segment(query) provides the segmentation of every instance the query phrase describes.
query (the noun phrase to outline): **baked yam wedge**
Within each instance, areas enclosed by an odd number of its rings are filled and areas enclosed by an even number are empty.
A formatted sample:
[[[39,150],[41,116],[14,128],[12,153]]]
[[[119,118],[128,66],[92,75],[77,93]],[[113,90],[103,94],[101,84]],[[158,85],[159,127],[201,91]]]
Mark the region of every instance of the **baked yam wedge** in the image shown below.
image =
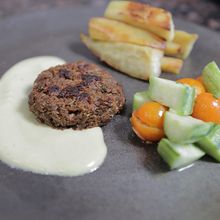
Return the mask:
[[[125,23],[110,19],[98,17],[96,18],[91,18],[89,22],[89,37],[95,40],[107,41],[116,42],[124,42],[131,43],[139,45],[143,45],[158,49],[164,50],[166,46],[166,42],[154,34],[151,33],[145,30],[129,25]]]
[[[91,51],[95,55],[105,62],[110,66],[132,77],[144,80],[148,80],[151,75],[155,76],[159,76],[161,72],[161,59],[163,56],[163,51],[156,49],[150,47],[137,45],[128,43],[116,42],[112,42],[96,41],[81,33],[81,40]]]
[[[176,30],[175,32],[174,39],[172,42],[168,42],[165,50],[165,54],[171,56],[177,57],[182,59],[186,59],[190,54],[194,46],[194,45],[198,38],[198,35],[196,34],[192,34],[185,31],[180,30]],[[180,48],[179,50],[178,48],[177,50],[179,44]],[[175,47],[176,49],[172,49]]]
[[[104,17],[121,21],[126,23],[149,31],[168,41],[172,41],[174,37],[174,25],[171,13],[163,9],[150,6],[151,5],[136,2],[126,1],[111,1],[108,5],[105,11],[104,16]]]
[[[169,57],[164,56],[161,61],[161,68],[162,72],[172,73],[175,74],[179,74],[183,66],[183,60],[177,58]]]
[[[170,56],[174,56],[174,57],[178,55],[179,53],[180,55],[181,49],[181,45],[177,43],[171,42],[167,42],[166,45],[165,51],[165,55]]]

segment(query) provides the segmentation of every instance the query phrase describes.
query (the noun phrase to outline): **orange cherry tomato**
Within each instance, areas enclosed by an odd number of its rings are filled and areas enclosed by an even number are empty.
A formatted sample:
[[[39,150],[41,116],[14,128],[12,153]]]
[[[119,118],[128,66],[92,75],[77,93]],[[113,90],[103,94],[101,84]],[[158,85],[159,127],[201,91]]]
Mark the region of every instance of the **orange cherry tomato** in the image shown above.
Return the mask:
[[[143,140],[154,141],[159,141],[163,136],[164,138],[163,124],[164,118],[164,114],[167,109],[166,107],[156,102],[148,102],[143,105],[132,114],[131,121],[132,126],[135,133]]]
[[[196,80],[203,84],[204,87],[203,79],[201,74],[200,76],[196,78]]]
[[[163,129],[155,128],[157,127],[152,127],[148,126],[143,123],[136,117],[134,113],[133,112],[131,119],[130,119],[132,126],[133,130],[139,138],[145,141],[158,141],[164,137],[164,133]]]
[[[191,78],[183,78],[176,81],[183,84],[186,84],[195,88],[196,92],[196,96],[197,95],[201,93],[205,92],[205,88],[202,83],[195,79]]]
[[[140,119],[142,123],[146,124],[147,126],[161,128],[163,127],[163,117],[164,113],[167,109],[166,107],[156,102],[148,102],[143,105],[135,112],[135,116],[139,118]]]
[[[213,122],[219,124],[220,124],[220,99],[218,99],[214,98],[212,94],[205,92],[207,93],[202,93],[198,95],[195,102],[192,116],[198,119],[202,120],[206,122]]]

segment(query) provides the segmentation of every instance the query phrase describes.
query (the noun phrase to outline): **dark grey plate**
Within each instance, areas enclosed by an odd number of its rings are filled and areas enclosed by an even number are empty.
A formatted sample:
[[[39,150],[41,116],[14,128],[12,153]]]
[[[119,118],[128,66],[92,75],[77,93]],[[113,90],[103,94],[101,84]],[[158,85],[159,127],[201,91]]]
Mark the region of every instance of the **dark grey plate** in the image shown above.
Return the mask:
[[[108,70],[123,84],[127,99],[126,109],[122,114],[115,117],[108,125],[103,128],[105,138],[108,148],[108,155],[102,167],[95,172],[81,177],[70,178],[38,175],[13,169],[1,163],[0,168],[0,219],[6,220],[10,219],[23,220],[58,220],[62,219],[105,220],[115,219],[126,220],[146,219],[153,220],[192,220],[220,219],[220,165],[207,157],[198,162],[191,168],[181,172],[175,171],[170,172],[159,156],[156,151],[156,145],[149,145],[141,143],[132,133],[129,123],[129,118],[131,111],[132,96],[135,92],[146,88],[147,83],[130,78],[111,69],[98,61],[79,41],[79,32],[87,30],[87,22],[90,17],[102,15],[103,8],[70,8],[65,10],[41,12],[14,18],[0,22],[0,75],[16,62],[28,57],[48,54],[62,57],[68,61],[79,59],[87,59],[101,65]],[[204,65],[211,60],[220,61],[220,48],[219,35],[203,28],[177,20],[176,23],[178,28],[182,28],[188,31],[197,32],[200,38],[190,58],[186,61],[183,72],[179,77],[195,76],[199,74]],[[163,78],[177,79],[175,75],[162,74]]]

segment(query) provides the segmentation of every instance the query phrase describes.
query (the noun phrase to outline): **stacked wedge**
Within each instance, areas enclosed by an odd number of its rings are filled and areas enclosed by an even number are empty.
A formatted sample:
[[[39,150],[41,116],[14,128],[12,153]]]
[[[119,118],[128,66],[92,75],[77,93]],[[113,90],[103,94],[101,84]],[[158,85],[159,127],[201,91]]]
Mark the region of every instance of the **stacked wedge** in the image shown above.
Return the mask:
[[[81,34],[81,40],[91,51],[103,61],[118,70],[133,77],[145,80],[148,80],[150,76],[159,76],[161,71],[179,74],[184,61],[189,55],[198,37],[198,35],[185,32],[186,31],[175,30],[173,20],[171,13],[160,8],[153,7],[149,5],[136,2],[124,1],[111,1],[105,10],[104,17],[99,17],[91,18],[88,25],[89,36]]]

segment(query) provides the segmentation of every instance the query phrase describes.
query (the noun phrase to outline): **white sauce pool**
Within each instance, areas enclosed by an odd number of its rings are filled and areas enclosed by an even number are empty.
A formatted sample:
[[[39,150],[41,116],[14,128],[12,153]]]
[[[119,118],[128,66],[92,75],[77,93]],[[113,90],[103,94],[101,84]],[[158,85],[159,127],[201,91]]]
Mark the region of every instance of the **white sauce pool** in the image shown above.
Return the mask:
[[[34,81],[39,73],[43,70],[56,65],[66,62],[58,57],[44,56],[40,57],[30,58],[20,62],[15,65],[7,71],[0,81],[0,160],[12,167],[18,168],[36,173],[65,176],[76,176],[91,172],[97,169],[103,162],[106,155],[107,149],[104,142],[102,130],[98,127],[79,131],[75,131],[71,129],[61,130],[53,129],[38,122],[28,108],[28,96]]]

